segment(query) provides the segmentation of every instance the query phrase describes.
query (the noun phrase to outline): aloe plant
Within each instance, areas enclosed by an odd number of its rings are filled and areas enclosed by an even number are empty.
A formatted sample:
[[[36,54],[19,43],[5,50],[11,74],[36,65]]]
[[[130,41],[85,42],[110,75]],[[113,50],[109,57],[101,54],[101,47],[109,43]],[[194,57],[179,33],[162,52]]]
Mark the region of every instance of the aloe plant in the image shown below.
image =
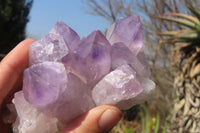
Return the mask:
[[[169,13],[162,16],[156,17],[158,18],[167,21],[176,23],[183,26],[181,30],[175,31],[168,31],[157,33],[163,36],[166,36],[165,39],[161,40],[160,45],[165,43],[173,45],[173,49],[172,56],[174,69],[174,86],[176,90],[176,97],[171,114],[170,123],[170,132],[189,132],[194,133],[200,132],[200,11],[192,7],[187,7],[192,14],[192,16],[184,14],[178,13]]]

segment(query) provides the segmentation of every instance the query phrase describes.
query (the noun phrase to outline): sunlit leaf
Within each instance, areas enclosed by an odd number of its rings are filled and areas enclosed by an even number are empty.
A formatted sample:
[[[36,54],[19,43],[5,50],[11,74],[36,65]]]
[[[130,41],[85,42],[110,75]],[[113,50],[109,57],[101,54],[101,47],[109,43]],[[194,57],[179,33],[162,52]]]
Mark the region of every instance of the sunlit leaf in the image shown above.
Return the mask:
[[[191,6],[189,7],[188,7],[191,12],[200,20],[200,11],[197,9]]]
[[[200,22],[197,18],[186,14],[178,13],[168,13],[164,15],[167,15],[174,16],[183,18],[188,20],[189,21],[193,22],[199,26],[200,26]]]
[[[177,34],[178,33],[180,32],[178,31],[167,31],[163,32],[159,32],[157,33],[158,35],[167,36],[173,36]]]
[[[177,23],[185,26],[193,29],[197,29],[198,28],[196,24],[193,22],[191,22],[187,20],[178,18],[169,17],[157,16],[153,16],[160,19],[165,20],[172,22],[176,22]]]

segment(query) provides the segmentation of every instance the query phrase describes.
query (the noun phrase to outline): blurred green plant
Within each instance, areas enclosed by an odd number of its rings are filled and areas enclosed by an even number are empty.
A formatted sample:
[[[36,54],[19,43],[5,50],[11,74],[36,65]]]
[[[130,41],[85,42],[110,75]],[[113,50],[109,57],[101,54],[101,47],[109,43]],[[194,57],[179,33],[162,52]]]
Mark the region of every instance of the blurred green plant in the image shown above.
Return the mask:
[[[131,129],[127,128],[125,129],[125,133],[133,133],[133,131]]]
[[[29,20],[29,13],[32,6],[33,0],[0,0],[0,34],[1,38],[0,43],[0,54],[5,54],[9,52],[12,48],[25,38],[25,31],[26,25]]]
[[[158,111],[156,113],[156,117],[150,117],[150,112],[147,101],[145,104],[144,110],[141,117],[142,119],[142,133],[158,133],[159,129],[160,121],[160,115]]]

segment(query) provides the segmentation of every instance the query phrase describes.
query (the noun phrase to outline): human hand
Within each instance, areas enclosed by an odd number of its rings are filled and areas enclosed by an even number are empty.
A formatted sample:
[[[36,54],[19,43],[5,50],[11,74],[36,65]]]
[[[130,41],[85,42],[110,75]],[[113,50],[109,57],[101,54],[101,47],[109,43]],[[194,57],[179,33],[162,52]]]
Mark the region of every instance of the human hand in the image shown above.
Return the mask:
[[[28,52],[30,44],[34,42],[32,39],[27,39],[18,44],[0,63],[0,128],[2,133],[7,133],[11,125],[5,124],[2,121],[2,111],[5,105],[4,103],[7,103],[10,98],[14,93],[15,92],[21,88],[23,75],[23,72],[26,67],[28,67]],[[78,117],[66,126],[62,133],[69,133],[67,132],[76,133],[101,133],[109,131],[120,119],[121,115],[121,111],[115,106],[111,105],[104,105],[92,109],[82,115]]]

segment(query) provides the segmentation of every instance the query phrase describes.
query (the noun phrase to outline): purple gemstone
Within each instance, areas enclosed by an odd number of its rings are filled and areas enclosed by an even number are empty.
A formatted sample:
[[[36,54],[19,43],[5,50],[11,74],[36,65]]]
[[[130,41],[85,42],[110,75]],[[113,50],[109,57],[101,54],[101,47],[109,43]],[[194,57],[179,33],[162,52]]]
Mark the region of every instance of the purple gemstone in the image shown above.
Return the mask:
[[[69,56],[65,58],[63,62],[69,65],[71,65],[86,79],[89,86],[93,86],[104,76],[108,73],[109,73],[111,65],[111,58],[110,54],[111,46],[110,44],[104,36],[100,31],[94,31],[86,38],[80,43],[78,48],[74,53]]]
[[[23,132],[31,129],[31,133],[37,132],[41,125],[48,125],[48,116],[51,127],[43,131],[46,133],[52,131],[52,133],[61,131],[63,129],[56,129],[58,123],[62,123],[66,124],[79,115],[98,105],[109,104],[114,104],[125,110],[130,108],[134,105],[139,104],[151,98],[154,92],[155,84],[152,80],[149,79],[150,75],[145,56],[141,49],[142,45],[142,37],[141,24],[139,16],[132,16],[119,20],[109,28],[106,38],[100,31],[94,31],[87,37],[80,41],[80,38],[75,31],[62,22],[57,22],[50,33],[43,38],[35,42],[30,46],[29,59],[30,67],[24,71],[23,92],[17,93],[15,97],[16,102],[15,105],[17,109],[18,117],[17,124],[17,132]],[[24,126],[29,119],[31,121],[31,125],[28,129]],[[31,113],[27,117],[27,109]],[[18,103],[23,102],[22,106]],[[18,123],[19,121],[21,118],[22,122]],[[52,128],[57,130],[53,132]]]
[[[62,37],[57,35],[52,34],[48,34],[48,35],[41,39],[37,41],[32,44],[31,45],[29,51],[29,64],[31,65],[39,63],[46,61],[61,61],[62,58],[68,54],[69,50],[67,46],[67,45]]]
[[[66,123],[74,118],[79,115],[95,106],[91,97],[91,90],[87,88],[86,84],[76,75],[79,75],[70,68],[66,68],[62,63],[52,62],[45,62],[39,64],[33,65],[24,71],[24,75],[23,88],[24,95],[26,100],[32,104],[37,108],[48,115],[56,117],[60,120]],[[78,98],[75,97],[78,96]]]
[[[113,71],[108,74],[98,83],[96,85],[93,89],[92,92],[92,96],[96,104],[96,105],[111,104],[117,104],[122,101],[125,100],[131,99],[131,98],[135,97],[143,91],[143,88],[140,83],[136,78],[136,72],[132,70],[130,66],[128,65],[122,65]]]
[[[48,117],[50,116],[46,115],[40,111],[31,104],[24,99],[24,95],[22,91],[18,91],[20,92],[16,92],[14,96],[14,99],[12,100],[15,105],[15,106],[18,116],[13,129],[14,133],[55,133],[60,132],[60,126],[62,126],[62,125],[57,118],[53,117]]]
[[[43,62],[45,63],[41,63],[34,65],[33,65],[25,70],[24,72],[23,89],[25,97],[31,104],[33,104],[38,107],[43,106],[45,106],[52,103],[53,102],[57,99],[58,99],[60,94],[62,94],[65,90],[67,86],[67,77],[65,67],[61,63],[47,62]]]
[[[141,48],[143,44],[142,34],[141,25],[140,19],[139,16],[129,16],[131,17],[124,18],[119,20],[108,29],[107,34],[106,36],[109,41],[111,44],[112,46],[115,43],[120,42],[124,43],[132,52],[135,56],[137,55]]]
[[[55,26],[53,28],[50,33],[51,33],[62,36],[67,44],[68,44],[70,50],[74,51],[77,47],[80,42],[80,38],[77,33],[64,23],[62,22],[57,22]]]
[[[114,43],[116,44],[112,45],[111,52],[112,65],[112,69],[115,69],[120,66],[126,64],[128,64],[136,71],[137,75],[145,76],[147,74],[146,71],[145,66],[142,64],[141,63],[138,59],[130,50],[127,46],[122,43]]]
[[[143,88],[144,88],[142,92],[135,97],[133,97],[129,99],[120,101],[121,102],[117,103],[117,106],[124,110],[126,110],[130,108],[135,105],[140,104],[146,101],[147,101],[152,98],[154,93],[155,83],[151,80],[149,78],[143,77],[137,77],[138,80]]]

